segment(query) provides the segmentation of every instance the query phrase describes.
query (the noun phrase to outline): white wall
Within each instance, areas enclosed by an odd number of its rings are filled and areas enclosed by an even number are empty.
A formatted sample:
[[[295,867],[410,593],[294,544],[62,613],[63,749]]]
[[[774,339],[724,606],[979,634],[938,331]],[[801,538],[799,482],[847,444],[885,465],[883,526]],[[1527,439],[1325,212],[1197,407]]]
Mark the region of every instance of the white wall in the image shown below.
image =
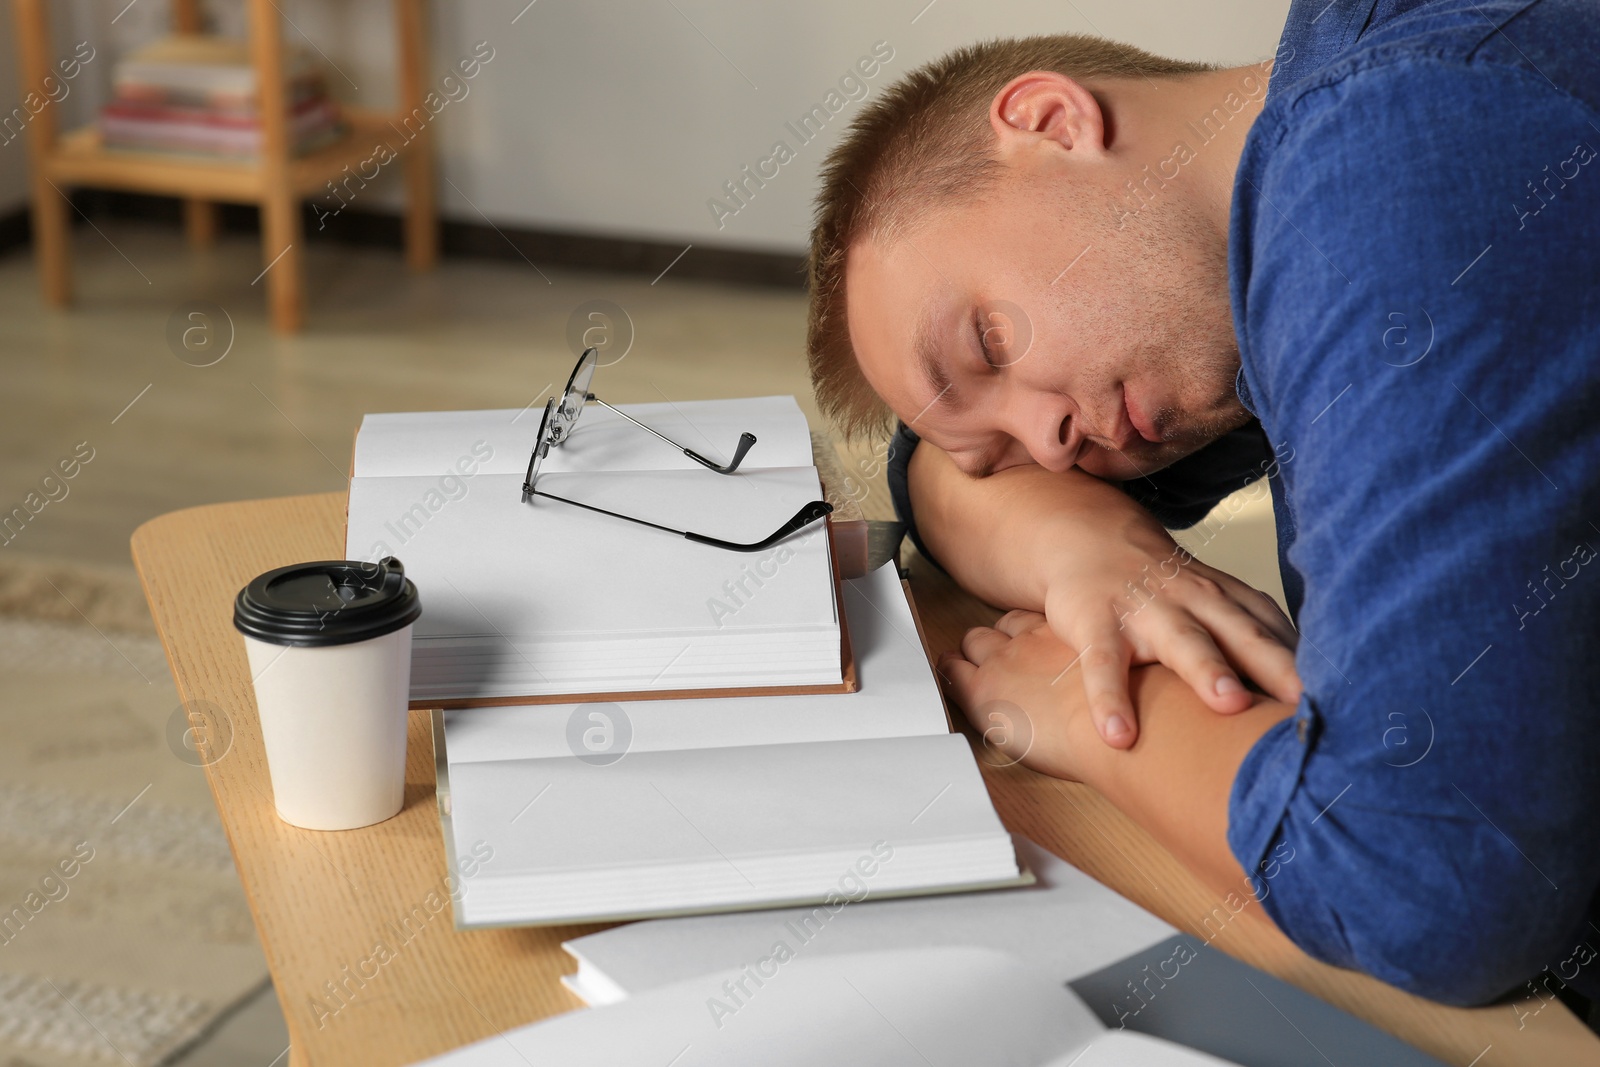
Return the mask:
[[[794,251],[804,249],[817,169],[857,104],[831,121],[824,137],[803,146],[783,126],[814,106],[876,41],[887,41],[895,57],[872,83],[874,88],[955,46],[986,37],[1051,32],[1097,32],[1165,54],[1208,61],[1249,62],[1274,52],[1288,0],[934,0],[864,3],[859,0],[742,3],[737,0],[538,0],[514,26],[509,21],[525,0],[436,4],[434,54],[441,63],[467,52],[474,41],[488,40],[498,53],[456,115],[442,114],[444,174],[495,221]],[[766,157],[777,139],[787,140],[798,156],[719,229],[706,202],[745,165]],[[448,213],[470,219],[474,212],[445,184]]]
[[[444,211],[449,218],[533,227],[795,252],[804,249],[816,168],[858,104],[849,104],[820,137],[803,146],[783,125],[810,110],[876,41],[886,42],[895,56],[869,85],[873,90],[953,46],[986,37],[1051,32],[1096,32],[1177,57],[1243,64],[1274,52],[1288,0],[933,0],[809,0],[535,0],[433,0],[432,84],[483,41],[494,47],[494,59],[438,117]],[[279,1],[292,23],[288,37],[314,43],[338,68],[331,83],[346,100],[377,105],[392,100],[391,31],[386,0]],[[162,0],[140,0],[112,25],[127,0],[70,0],[52,7],[118,49],[159,31],[167,10]],[[707,203],[743,167],[766,157],[781,138],[797,157],[719,228]],[[212,11],[223,29],[243,27],[239,0],[211,0]],[[11,158],[0,158],[0,205],[10,180]],[[370,204],[393,200],[391,189],[372,192]]]

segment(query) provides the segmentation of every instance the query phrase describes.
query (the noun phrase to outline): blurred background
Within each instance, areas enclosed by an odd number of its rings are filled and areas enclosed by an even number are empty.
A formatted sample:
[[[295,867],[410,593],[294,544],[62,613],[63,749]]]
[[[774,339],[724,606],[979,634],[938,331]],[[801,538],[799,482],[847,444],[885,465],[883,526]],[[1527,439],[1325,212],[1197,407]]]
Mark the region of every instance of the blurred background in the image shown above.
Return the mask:
[[[821,431],[804,372],[804,254],[818,166],[864,99],[948,48],[988,37],[1060,32],[1097,33],[1175,57],[1243,65],[1274,52],[1288,0],[908,0],[782,4],[705,0],[330,0],[326,1],[18,0],[0,7],[0,721],[0,1060],[10,1067],[103,1063],[274,1064],[288,1044],[245,902],[129,559],[128,537],[142,521],[175,509],[225,500],[343,490],[354,432],[364,412],[525,406],[570,370],[576,338],[597,327],[625,357],[602,370],[606,397],[619,402],[793,393]],[[1267,494],[1258,486],[1189,541],[1202,557],[1279,596]],[[837,446],[867,516],[889,515],[872,441]],[[102,825],[94,858],[65,879],[59,866],[88,824]],[[285,118],[263,117],[261,100],[278,101]],[[216,39],[173,42],[179,27]]]

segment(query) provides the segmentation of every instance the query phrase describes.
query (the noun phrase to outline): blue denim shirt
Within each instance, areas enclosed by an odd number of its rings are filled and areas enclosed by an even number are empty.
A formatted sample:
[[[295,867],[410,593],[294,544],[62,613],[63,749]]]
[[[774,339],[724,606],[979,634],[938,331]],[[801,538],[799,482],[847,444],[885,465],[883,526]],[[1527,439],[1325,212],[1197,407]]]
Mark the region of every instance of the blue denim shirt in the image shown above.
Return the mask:
[[[1308,953],[1442,1001],[1477,1004],[1513,990],[1546,969],[1592,997],[1600,994],[1600,379],[1600,18],[1587,0],[1294,0],[1263,111],[1248,136],[1234,186],[1229,252],[1241,400],[1260,422],[1127,489],[1175,526],[1193,522],[1268,453],[1279,459],[1271,480],[1284,585],[1301,637],[1296,663],[1306,691],[1294,715],[1268,731],[1240,766],[1230,798],[1229,843],[1267,913]],[[904,518],[910,435],[900,441],[890,478]]]

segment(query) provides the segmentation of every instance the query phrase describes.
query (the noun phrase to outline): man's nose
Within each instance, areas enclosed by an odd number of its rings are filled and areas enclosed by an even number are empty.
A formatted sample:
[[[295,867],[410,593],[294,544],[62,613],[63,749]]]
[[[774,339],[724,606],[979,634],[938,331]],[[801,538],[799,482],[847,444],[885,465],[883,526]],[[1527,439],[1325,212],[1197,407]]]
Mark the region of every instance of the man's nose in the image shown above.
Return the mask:
[[[1036,463],[1053,472],[1064,472],[1073,466],[1081,449],[1082,432],[1075,424],[1076,412],[1066,397],[1049,394],[1035,394],[1024,404],[1018,405],[1011,435],[1021,442]]]

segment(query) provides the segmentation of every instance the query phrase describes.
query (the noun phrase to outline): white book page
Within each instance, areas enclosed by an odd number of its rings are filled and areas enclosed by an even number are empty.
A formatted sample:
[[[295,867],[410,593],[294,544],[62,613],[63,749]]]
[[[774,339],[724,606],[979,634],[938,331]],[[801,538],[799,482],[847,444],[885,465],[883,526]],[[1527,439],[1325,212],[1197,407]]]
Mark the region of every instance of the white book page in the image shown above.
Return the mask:
[[[420,643],[441,636],[475,636],[491,642],[530,637],[573,639],[674,634],[712,638],[730,632],[828,632],[838,625],[826,531],[819,523],[760,553],[733,552],[544,498],[523,504],[517,475],[478,474],[453,498],[438,492],[437,479],[412,477],[358,478],[351,480],[346,553],[352,560],[398,556],[421,591],[423,610],[413,634]],[[540,488],[682,529],[736,541],[757,541],[769,535],[821,492],[814,468],[789,467],[721,476],[702,470],[541,477]],[[759,586],[749,579],[751,568],[768,573]]]
[[[740,866],[740,858],[837,853],[866,854],[881,840],[893,850],[930,843],[995,838],[1007,840],[963,735],[627,754],[614,763],[598,765],[572,758],[476,762],[450,768],[451,824],[459,853],[483,841],[494,850],[479,876],[486,879],[565,871],[579,872],[705,862],[745,880],[754,899],[784,887],[761,873],[777,868],[770,864]],[[1009,870],[944,879],[944,884],[1015,876],[1014,863]],[[890,858],[875,885],[892,881],[897,869]],[[469,905],[477,885],[465,887]]]
[[[1057,982],[1068,983],[1176,935],[1177,930],[1027,839],[1014,836],[1017,851],[1037,879],[1033,886],[936,897],[862,901],[838,912],[807,951],[823,955],[944,945],[981,945],[1011,953]],[[586,1000],[591,993],[618,1000],[703,974],[741,966],[760,956],[809,910],[791,909],[651,920],[618,927],[564,943],[588,980],[581,989],[567,983]]]
[[[367,414],[356,438],[354,472],[357,477],[440,476],[451,473],[524,475],[546,403],[543,398],[523,409]],[[616,405],[635,419],[708,458],[725,464],[731,457],[742,431],[758,437],[740,469],[811,466],[813,462],[808,423],[792,396]],[[542,469],[553,473],[704,469],[677,450],[596,403],[587,405],[568,441],[551,451]]]
[[[979,1063],[1039,1067],[1080,1052],[1103,1028],[1074,994],[1037,974],[1009,955],[981,948],[939,948],[834,956],[814,956],[802,945],[787,955],[747,960],[748,968],[713,974],[663,988],[613,1006],[571,1013],[479,1042],[427,1062],[434,1067],[524,1067],[531,1063],[584,1067],[750,1067],[815,1067],[819,1064],[870,1064],[874,1067],[970,1067]]]
[[[1110,1030],[1091,1041],[1086,1048],[1078,1052],[1063,1054],[1042,1067],[1237,1067],[1231,1062],[1165,1040],[1126,1030]]]
[[[855,693],[635,701],[598,705],[564,704],[461,709],[445,712],[446,751],[450,766],[486,760],[549,758],[623,750],[633,753],[948,733],[948,723],[936,681],[920,641],[912,613],[893,563],[887,563],[871,574],[844,583],[843,598],[860,689]],[[597,730],[590,746],[585,748],[586,731]]]

